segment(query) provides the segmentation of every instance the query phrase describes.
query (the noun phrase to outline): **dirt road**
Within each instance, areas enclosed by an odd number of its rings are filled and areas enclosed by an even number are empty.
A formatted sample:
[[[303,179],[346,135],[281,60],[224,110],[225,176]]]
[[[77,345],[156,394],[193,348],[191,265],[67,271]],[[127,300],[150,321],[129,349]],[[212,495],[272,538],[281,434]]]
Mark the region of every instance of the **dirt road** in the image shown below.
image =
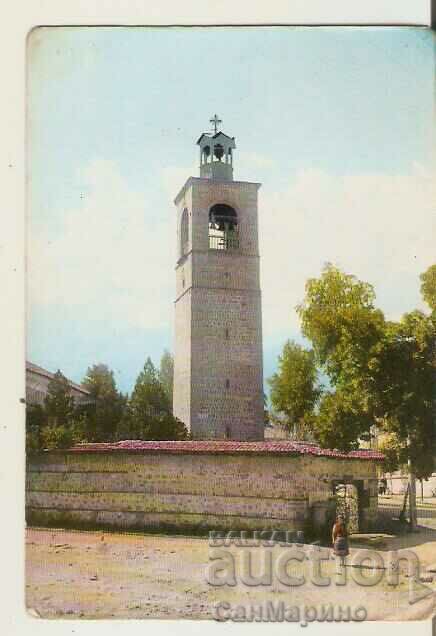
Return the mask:
[[[351,568],[347,568],[347,585],[335,585],[336,564],[333,559],[322,562],[322,576],[332,578],[331,584],[326,586],[314,585],[309,561],[295,562],[288,570],[291,575],[304,575],[306,579],[303,585],[290,587],[274,578],[271,586],[247,586],[238,577],[235,586],[215,586],[208,583],[206,570],[211,564],[208,538],[55,530],[31,528],[27,530],[26,551],[26,604],[30,612],[46,618],[169,618],[216,619],[217,604],[229,603],[231,608],[242,606],[259,606],[268,602],[283,601],[287,606],[298,607],[310,606],[319,607],[332,603],[338,606],[355,608],[364,606],[368,620],[401,620],[427,618],[434,612],[436,594],[429,591],[427,597],[413,604],[409,603],[409,580],[401,574],[399,586],[388,586],[384,571],[379,584],[372,586],[363,586],[356,583]],[[436,544],[433,530],[430,535],[411,535],[408,543],[421,560],[421,574],[430,566],[435,568],[434,580],[426,584],[426,589],[436,591]],[[406,541],[384,536],[374,538],[374,545],[384,555],[387,549],[407,548]],[[253,548],[253,575],[261,574],[262,560],[260,548]],[[276,545],[272,550],[273,563],[285,548]],[[241,548],[233,546],[229,549],[237,561],[241,556]],[[350,560],[358,548],[357,544],[351,551]],[[305,545],[304,550],[314,549]]]

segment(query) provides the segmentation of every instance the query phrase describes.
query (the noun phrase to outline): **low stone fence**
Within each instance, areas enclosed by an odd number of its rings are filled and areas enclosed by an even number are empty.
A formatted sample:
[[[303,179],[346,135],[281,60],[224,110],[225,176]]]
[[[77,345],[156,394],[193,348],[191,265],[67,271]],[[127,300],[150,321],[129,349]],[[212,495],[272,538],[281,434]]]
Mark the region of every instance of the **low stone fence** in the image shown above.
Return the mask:
[[[278,451],[278,442],[242,443],[222,442],[215,447],[213,442],[207,442],[207,448],[200,442],[143,442],[129,449],[118,445],[91,445],[64,451],[45,452],[28,459],[27,470],[26,510],[28,523],[63,526],[109,526],[142,529],[154,527],[185,529],[272,529],[295,530],[302,529],[308,520],[321,524],[333,495],[332,482],[339,480],[361,480],[363,496],[361,508],[363,525],[370,526],[377,513],[377,464],[369,458],[336,458],[302,453]],[[271,451],[258,453],[252,450],[254,444],[267,444]]]

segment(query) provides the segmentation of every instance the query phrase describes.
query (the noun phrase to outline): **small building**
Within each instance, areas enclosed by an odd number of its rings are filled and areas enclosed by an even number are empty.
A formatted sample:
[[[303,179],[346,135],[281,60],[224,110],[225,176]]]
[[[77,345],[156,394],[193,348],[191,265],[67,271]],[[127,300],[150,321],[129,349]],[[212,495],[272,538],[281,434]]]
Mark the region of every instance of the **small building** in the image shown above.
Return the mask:
[[[33,404],[38,404],[43,405],[46,396],[48,392],[48,387],[50,382],[53,378],[54,374],[43,368],[31,362],[26,361],[26,402],[28,405]],[[71,395],[74,399],[76,404],[81,404],[89,402],[90,398],[90,393],[86,388],[67,379],[70,387]]]
[[[236,441],[131,441],[81,444],[67,450],[47,451],[28,458],[26,507],[28,523],[99,527],[107,526],[142,529],[150,527],[186,529],[270,529],[303,530],[308,522],[319,528],[336,505],[338,493],[351,498],[349,503],[353,505],[354,530],[366,530],[375,525],[377,514],[379,464],[384,456],[373,450],[358,450],[347,453],[321,448],[315,445],[285,441],[240,442]]]

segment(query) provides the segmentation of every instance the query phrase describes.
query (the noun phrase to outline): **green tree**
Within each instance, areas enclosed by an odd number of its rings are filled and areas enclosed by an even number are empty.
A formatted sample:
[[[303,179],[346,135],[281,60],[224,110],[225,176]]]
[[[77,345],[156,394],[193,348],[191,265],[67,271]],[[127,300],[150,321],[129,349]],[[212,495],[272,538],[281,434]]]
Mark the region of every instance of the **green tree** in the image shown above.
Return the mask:
[[[435,391],[436,369],[434,358],[434,341],[436,332],[433,318],[417,310],[404,315],[399,322],[387,322],[384,339],[380,343],[377,359],[373,361],[371,370],[378,409],[378,413],[382,419],[384,430],[394,435],[397,441],[397,453],[399,465],[410,462],[410,468],[419,479],[428,477],[432,473],[436,439],[435,432]]]
[[[313,351],[305,349],[294,341],[287,341],[284,346],[283,351],[278,360],[278,371],[269,380],[271,391],[270,396],[272,405],[277,414],[282,414],[281,425],[298,437],[306,436],[312,420],[317,402],[321,394],[321,389],[318,382],[318,374]]]
[[[309,279],[306,284],[306,295],[303,303],[297,308],[302,324],[302,332],[312,344],[316,364],[327,376],[332,390],[326,391],[319,402],[319,412],[313,423],[316,436],[321,445],[347,450],[358,447],[359,439],[369,439],[371,427],[375,421],[375,404],[369,370],[384,332],[385,323],[383,313],[374,306],[375,295],[372,286],[342,272],[331,264],[327,264],[319,279]]]
[[[183,424],[176,418],[172,416],[170,403],[166,392],[159,379],[159,375],[151,359],[147,358],[143,369],[138,377],[128,406],[128,410],[118,429],[118,438],[129,438],[147,440],[163,440],[186,439],[187,432]]]
[[[117,429],[123,417],[126,406],[127,400],[117,389],[113,372],[104,364],[98,364],[88,368],[87,372],[82,384],[90,393],[89,403],[84,406],[81,410],[86,416],[87,420],[87,433],[90,440],[101,442],[115,440]]]
[[[173,389],[174,367],[174,360],[173,356],[169,351],[165,350],[162,355],[160,362],[160,367],[158,377],[162,386],[163,386],[169,402],[171,410],[172,412],[173,400]]]
[[[379,450],[383,453],[385,457],[383,465],[384,471],[392,474],[400,468],[407,469],[407,448],[401,446],[395,433],[383,433],[380,438],[378,446]]]
[[[59,369],[48,384],[47,394],[44,401],[45,411],[48,419],[48,423],[53,426],[68,426],[69,422],[73,417],[75,408],[74,399],[71,394],[71,389],[68,381]]]
[[[42,405],[38,404],[26,404],[26,419],[25,423],[26,429],[26,453],[31,454],[40,451],[42,447],[42,431],[47,422],[47,416]]]
[[[359,448],[360,441],[369,439],[371,426],[374,424],[374,420],[367,408],[365,402],[357,392],[349,391],[344,387],[340,387],[333,391],[326,391],[322,397],[319,407],[319,412],[312,420],[315,435],[321,446],[328,448],[336,448],[348,451]]]
[[[348,450],[357,446],[359,439],[369,438],[371,427],[375,424],[388,432],[395,433],[402,458],[412,462],[411,470],[421,477],[431,473],[434,438],[433,414],[434,410],[434,360],[431,355],[435,332],[432,317],[416,311],[406,315],[398,322],[388,322],[374,305],[375,295],[370,285],[342,272],[331,265],[327,265],[319,279],[310,279],[306,286],[306,297],[298,309],[302,322],[303,333],[312,343],[317,362],[328,375],[333,390],[323,396],[315,423],[316,434],[321,444]]]
[[[167,394],[162,384],[159,379],[158,373],[151,359],[148,356],[143,369],[138,376],[130,401],[130,409],[132,416],[139,420],[152,416],[163,414],[168,414],[171,412],[170,405]]]
[[[348,385],[359,381],[366,370],[384,331],[385,323],[383,313],[374,306],[375,294],[371,284],[360,281],[354,276],[345,274],[329,263],[324,269],[319,279],[309,279],[306,284],[306,294],[304,302],[297,308],[302,324],[302,333],[311,341],[317,362],[324,369],[333,385]]]
[[[427,269],[420,277],[421,281],[421,293],[425,301],[433,312],[436,311],[436,263]]]
[[[48,450],[55,449],[69,448],[81,442],[89,441],[86,432],[85,418],[80,417],[70,421],[68,425],[47,426],[42,429],[41,434],[41,447]]]
[[[149,418],[144,431],[144,439],[151,440],[183,440],[188,438],[188,433],[185,425],[171,414],[163,414]]]

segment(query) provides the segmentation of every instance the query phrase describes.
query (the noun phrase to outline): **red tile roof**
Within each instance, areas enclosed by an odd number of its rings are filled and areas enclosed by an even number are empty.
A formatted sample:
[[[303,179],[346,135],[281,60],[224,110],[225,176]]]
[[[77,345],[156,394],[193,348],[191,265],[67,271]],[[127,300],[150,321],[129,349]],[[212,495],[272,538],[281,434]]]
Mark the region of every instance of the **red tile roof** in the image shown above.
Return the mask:
[[[288,440],[278,441],[258,441],[254,442],[240,441],[223,441],[219,440],[201,441],[154,441],[127,440],[113,443],[85,443],[77,445],[70,449],[71,452],[139,452],[146,453],[150,452],[184,454],[196,453],[205,454],[247,454],[262,455],[269,454],[308,455],[346,459],[359,459],[379,461],[384,460],[384,455],[377,451],[360,449],[346,453],[338,450],[322,448],[314,444],[298,442]]]

